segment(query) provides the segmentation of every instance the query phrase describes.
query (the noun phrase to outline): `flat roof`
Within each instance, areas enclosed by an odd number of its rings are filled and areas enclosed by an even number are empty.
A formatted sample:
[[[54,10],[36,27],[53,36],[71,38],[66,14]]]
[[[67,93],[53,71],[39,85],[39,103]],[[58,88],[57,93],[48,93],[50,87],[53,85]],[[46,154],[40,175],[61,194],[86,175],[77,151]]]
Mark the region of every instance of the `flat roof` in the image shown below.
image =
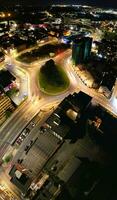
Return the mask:
[[[13,82],[16,78],[7,70],[1,70],[0,73],[0,85],[4,86],[2,87],[4,88],[8,86],[8,85],[12,83],[12,80]]]

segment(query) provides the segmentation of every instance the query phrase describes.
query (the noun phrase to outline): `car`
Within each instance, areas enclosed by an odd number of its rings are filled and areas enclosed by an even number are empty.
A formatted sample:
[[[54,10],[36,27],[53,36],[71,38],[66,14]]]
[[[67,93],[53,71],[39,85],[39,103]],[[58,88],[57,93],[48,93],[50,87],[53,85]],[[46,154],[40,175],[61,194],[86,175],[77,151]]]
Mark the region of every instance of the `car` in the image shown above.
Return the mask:
[[[21,137],[25,139],[26,138],[26,134],[24,132],[23,134],[22,132]]]
[[[32,140],[30,140],[30,145],[29,143],[30,147],[32,145],[34,141]]]
[[[22,133],[19,138],[22,140],[26,139],[25,138],[25,137]]]
[[[30,146],[28,145],[27,145],[24,150],[24,151],[28,151]]]
[[[35,125],[36,125],[32,120],[31,123],[30,123],[33,128]]]
[[[25,129],[28,134],[30,131],[30,130],[31,129],[27,128]]]
[[[40,128],[40,133],[44,133],[46,130],[46,128],[42,126]]]
[[[57,165],[59,161],[57,160],[56,159],[51,167],[51,171],[56,171],[57,169]]]
[[[25,128],[22,133],[23,135],[27,136],[29,134],[30,130],[29,128]]]
[[[26,137],[28,134],[28,132],[24,131],[22,132],[22,136]]]
[[[55,163],[51,168],[51,171],[56,171],[57,169],[57,167]]]
[[[23,141],[23,138],[20,136],[16,141],[16,142],[19,146]]]

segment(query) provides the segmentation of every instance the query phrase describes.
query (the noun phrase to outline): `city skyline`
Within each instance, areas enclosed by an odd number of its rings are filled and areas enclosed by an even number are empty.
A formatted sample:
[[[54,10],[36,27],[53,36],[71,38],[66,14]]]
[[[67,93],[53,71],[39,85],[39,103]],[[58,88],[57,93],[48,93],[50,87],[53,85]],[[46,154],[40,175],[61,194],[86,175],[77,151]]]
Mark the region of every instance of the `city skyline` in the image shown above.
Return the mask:
[[[97,0],[98,1],[92,0],[78,0],[80,1],[74,0],[70,1],[70,0],[43,0],[44,1],[40,0],[17,0],[11,1],[13,0],[6,1],[0,0],[0,4],[4,7],[5,6],[13,6],[18,4],[23,5],[43,6],[43,7],[54,4],[77,4],[75,5],[79,4],[83,5],[84,4],[94,6],[113,8],[117,8],[117,2],[114,0],[109,1],[103,0],[105,1]]]

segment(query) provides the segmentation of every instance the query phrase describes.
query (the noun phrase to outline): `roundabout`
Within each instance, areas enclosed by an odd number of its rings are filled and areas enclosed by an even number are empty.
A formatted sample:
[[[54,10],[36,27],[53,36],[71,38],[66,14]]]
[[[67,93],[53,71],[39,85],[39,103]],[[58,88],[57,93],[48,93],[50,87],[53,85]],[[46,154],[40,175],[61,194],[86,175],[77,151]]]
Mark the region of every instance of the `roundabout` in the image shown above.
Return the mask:
[[[70,82],[65,72],[60,66],[56,65],[54,61],[51,59],[45,63],[40,69],[38,75],[38,84],[41,91],[46,94],[51,95],[58,95],[64,92],[66,92],[69,87],[70,83]]]

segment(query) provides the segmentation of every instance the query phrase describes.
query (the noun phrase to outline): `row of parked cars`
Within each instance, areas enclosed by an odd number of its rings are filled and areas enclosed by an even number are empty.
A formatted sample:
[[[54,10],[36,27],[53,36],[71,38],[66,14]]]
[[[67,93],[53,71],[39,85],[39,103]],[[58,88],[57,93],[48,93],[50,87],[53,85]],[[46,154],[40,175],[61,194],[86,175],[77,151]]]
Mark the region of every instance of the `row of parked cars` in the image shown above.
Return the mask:
[[[36,125],[32,120],[28,126],[28,127],[25,128],[19,137],[17,138],[16,143],[18,146],[21,145],[21,144],[24,140],[29,134],[31,130]],[[28,128],[30,126],[30,128]],[[31,125],[31,126],[30,125]]]

